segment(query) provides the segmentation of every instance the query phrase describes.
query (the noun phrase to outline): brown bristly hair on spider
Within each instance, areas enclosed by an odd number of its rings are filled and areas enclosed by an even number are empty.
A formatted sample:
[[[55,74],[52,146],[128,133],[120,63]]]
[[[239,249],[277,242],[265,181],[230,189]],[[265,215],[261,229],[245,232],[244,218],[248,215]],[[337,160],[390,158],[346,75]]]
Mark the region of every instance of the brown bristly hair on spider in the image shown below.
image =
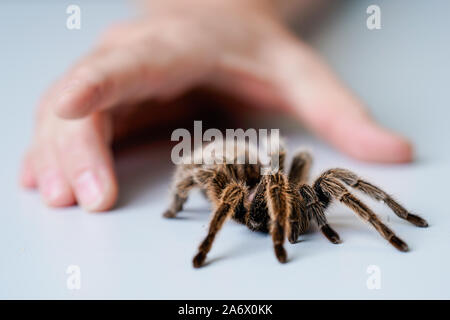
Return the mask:
[[[287,262],[287,255],[283,245],[286,237],[290,243],[296,243],[300,235],[305,233],[312,222],[316,223],[320,231],[330,242],[337,244],[341,242],[339,235],[328,224],[325,212],[333,199],[348,207],[358,216],[372,225],[379,234],[400,251],[408,251],[408,246],[388,227],[381,220],[370,208],[349,191],[350,187],[374,199],[383,202],[399,217],[419,227],[427,227],[428,223],[422,218],[409,212],[383,190],[360,178],[354,173],[346,169],[330,169],[321,174],[312,184],[308,184],[308,176],[311,165],[312,158],[308,152],[299,152],[294,157],[289,172],[285,174],[284,165],[285,152],[284,148],[279,152],[280,170],[269,175],[260,175],[262,163],[252,164],[178,165],[175,171],[171,203],[163,217],[174,218],[181,211],[190,191],[194,188],[202,189],[213,204],[214,210],[207,235],[201,243],[193,260],[194,267],[201,267],[204,263],[217,234],[229,218],[247,226],[250,230],[270,233],[276,257],[282,263]]]

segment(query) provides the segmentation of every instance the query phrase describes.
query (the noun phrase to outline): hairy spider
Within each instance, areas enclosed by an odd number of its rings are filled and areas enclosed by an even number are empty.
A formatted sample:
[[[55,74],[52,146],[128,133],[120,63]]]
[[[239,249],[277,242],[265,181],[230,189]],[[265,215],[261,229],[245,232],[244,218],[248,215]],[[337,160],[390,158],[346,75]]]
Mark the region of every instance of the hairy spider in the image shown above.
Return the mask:
[[[186,164],[177,166],[174,178],[172,201],[170,206],[163,216],[167,218],[174,218],[181,211],[191,189],[197,187],[204,191],[213,204],[214,211],[207,235],[200,245],[197,254],[192,261],[195,268],[202,266],[217,234],[229,217],[253,230],[271,234],[276,257],[282,263],[286,262],[287,255],[283,245],[286,236],[291,243],[296,243],[299,236],[307,231],[311,221],[315,221],[323,235],[331,242],[336,244],[341,242],[338,234],[329,225],[324,213],[332,200],[336,199],[354,211],[359,217],[368,222],[391,244],[400,251],[408,251],[408,245],[386,226],[372,210],[349,191],[348,186],[384,203],[398,216],[419,227],[428,227],[427,221],[418,216],[410,213],[383,190],[360,178],[349,170],[337,168],[325,171],[310,186],[307,182],[312,158],[308,152],[300,152],[295,155],[288,174],[284,172],[285,152],[283,148],[279,154],[279,171],[268,175],[260,175],[261,164],[230,164],[202,165]],[[246,153],[252,152],[247,149]]]

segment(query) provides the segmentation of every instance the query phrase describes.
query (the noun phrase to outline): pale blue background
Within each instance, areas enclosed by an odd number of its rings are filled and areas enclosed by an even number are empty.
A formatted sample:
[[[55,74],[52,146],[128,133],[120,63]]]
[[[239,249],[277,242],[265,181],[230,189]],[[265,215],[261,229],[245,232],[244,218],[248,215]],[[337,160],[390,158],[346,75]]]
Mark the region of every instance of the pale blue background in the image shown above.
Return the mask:
[[[400,253],[388,245],[374,230],[360,221],[346,209],[336,205],[330,213],[329,220],[345,241],[339,246],[332,245],[318,233],[307,234],[298,245],[286,245],[291,262],[281,266],[274,257],[269,237],[253,233],[234,223],[227,224],[218,238],[209,257],[213,263],[198,271],[191,268],[191,259],[206,230],[209,206],[199,194],[193,195],[180,219],[173,221],[163,220],[160,215],[167,203],[167,188],[171,171],[168,148],[153,146],[124,155],[117,161],[122,191],[119,208],[111,213],[95,215],[83,212],[77,208],[58,210],[45,208],[36,192],[23,192],[16,183],[21,154],[30,140],[34,108],[40,93],[77,57],[88,50],[101,30],[111,22],[130,15],[127,5],[120,1],[1,1],[0,6],[0,101],[2,113],[0,120],[0,200],[0,298],[129,298],[176,299],[255,298],[277,299],[346,298],[450,298],[450,218],[448,181],[450,177],[449,118],[450,1],[433,1],[343,1],[313,33],[310,39],[349,86],[365,100],[382,123],[403,133],[416,143],[418,160],[412,165],[391,166],[371,165],[353,161],[301,131],[288,134],[289,145],[294,148],[307,144],[315,152],[314,174],[331,166],[348,166],[393,193],[408,207],[427,218],[431,225],[430,229],[418,229],[395,217],[384,207],[369,201],[374,208],[413,249],[407,254]],[[65,28],[66,6],[78,3],[82,9],[82,30],[70,31]],[[380,4],[382,11],[382,30],[370,31],[365,27],[366,9],[369,4]],[[66,289],[66,267],[77,264],[81,268],[82,286],[78,292]],[[381,270],[381,290],[367,290],[368,265],[378,265]]]

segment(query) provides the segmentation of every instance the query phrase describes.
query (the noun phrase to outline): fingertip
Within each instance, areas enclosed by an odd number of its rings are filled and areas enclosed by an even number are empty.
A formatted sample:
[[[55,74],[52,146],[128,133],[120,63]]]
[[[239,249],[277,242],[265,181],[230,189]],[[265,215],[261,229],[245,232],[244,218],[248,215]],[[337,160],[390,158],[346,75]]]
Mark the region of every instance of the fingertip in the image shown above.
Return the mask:
[[[79,205],[89,212],[103,212],[113,208],[118,198],[118,184],[114,174],[105,169],[88,169],[79,174],[75,179],[74,186],[76,196]]]
[[[19,182],[22,187],[26,189],[34,189],[38,186],[37,185],[36,181],[32,173],[27,168],[23,168],[21,171],[20,175]]]
[[[413,159],[413,147],[410,141],[403,137],[387,129],[381,127],[371,122],[356,124],[355,125],[351,133],[346,134],[346,137],[342,137],[342,149],[355,158],[365,161],[383,163],[410,163]]]
[[[49,207],[56,208],[64,208],[73,206],[76,202],[74,197],[70,191],[69,191],[65,193],[61,193],[61,195],[55,198],[49,199],[48,198],[46,202]]]
[[[33,171],[29,160],[28,155],[27,155],[25,159],[21,169],[20,168],[19,182],[22,187],[26,189],[35,189],[37,186],[37,182]]]
[[[44,173],[39,179],[39,190],[45,203],[51,207],[65,207],[73,205],[75,203],[75,199],[69,185],[63,176],[57,172],[49,172]]]
[[[306,47],[299,47],[297,42],[297,48],[291,58],[282,55],[284,60],[289,62],[290,67],[285,69],[280,67],[282,82],[280,86],[288,105],[299,118],[311,129],[340,150],[357,159],[365,161],[384,163],[407,163],[413,161],[413,147],[407,139],[393,132],[378,125],[370,117],[361,101],[339,82],[331,71],[317,55]],[[296,60],[301,62],[295,64]]]
[[[88,212],[100,212],[109,210],[115,205],[118,195],[118,184],[114,169],[113,159],[108,141],[105,132],[109,130],[109,117],[104,117],[103,114],[96,113],[96,116],[90,116],[85,119],[73,122],[68,121],[75,124],[70,126],[66,124],[65,130],[56,144],[60,161],[67,176],[77,201],[78,205]]]
[[[403,137],[396,134],[392,135],[393,150],[395,150],[396,151],[392,153],[392,159],[388,162],[399,163],[409,163],[413,161],[414,159],[414,148],[411,142],[407,139]]]

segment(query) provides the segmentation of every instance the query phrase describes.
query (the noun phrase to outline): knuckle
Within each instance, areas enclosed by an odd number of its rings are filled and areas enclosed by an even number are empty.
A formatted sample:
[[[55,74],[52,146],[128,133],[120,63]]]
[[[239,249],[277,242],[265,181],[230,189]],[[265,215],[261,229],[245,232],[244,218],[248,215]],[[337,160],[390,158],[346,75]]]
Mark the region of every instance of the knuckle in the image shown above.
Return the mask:
[[[100,72],[99,72],[95,66],[91,64],[86,62],[76,67],[72,72],[72,78],[73,78],[79,81],[87,81],[92,82],[96,80],[98,81]]]
[[[86,98],[97,101],[102,98],[107,90],[109,90],[112,84],[99,70],[97,66],[90,64],[92,65],[86,65],[80,66],[75,69],[72,74],[72,79],[76,82],[81,84],[80,89],[79,95]]]
[[[100,43],[109,43],[114,42],[116,41],[118,36],[119,36],[123,33],[128,31],[129,29],[130,24],[125,22],[116,22],[107,27],[101,34],[100,37]]]
[[[75,130],[71,130],[57,135],[54,142],[57,150],[59,153],[61,158],[72,157],[79,157],[79,155],[83,153],[84,147],[89,140],[89,139],[83,131],[79,130]]]

